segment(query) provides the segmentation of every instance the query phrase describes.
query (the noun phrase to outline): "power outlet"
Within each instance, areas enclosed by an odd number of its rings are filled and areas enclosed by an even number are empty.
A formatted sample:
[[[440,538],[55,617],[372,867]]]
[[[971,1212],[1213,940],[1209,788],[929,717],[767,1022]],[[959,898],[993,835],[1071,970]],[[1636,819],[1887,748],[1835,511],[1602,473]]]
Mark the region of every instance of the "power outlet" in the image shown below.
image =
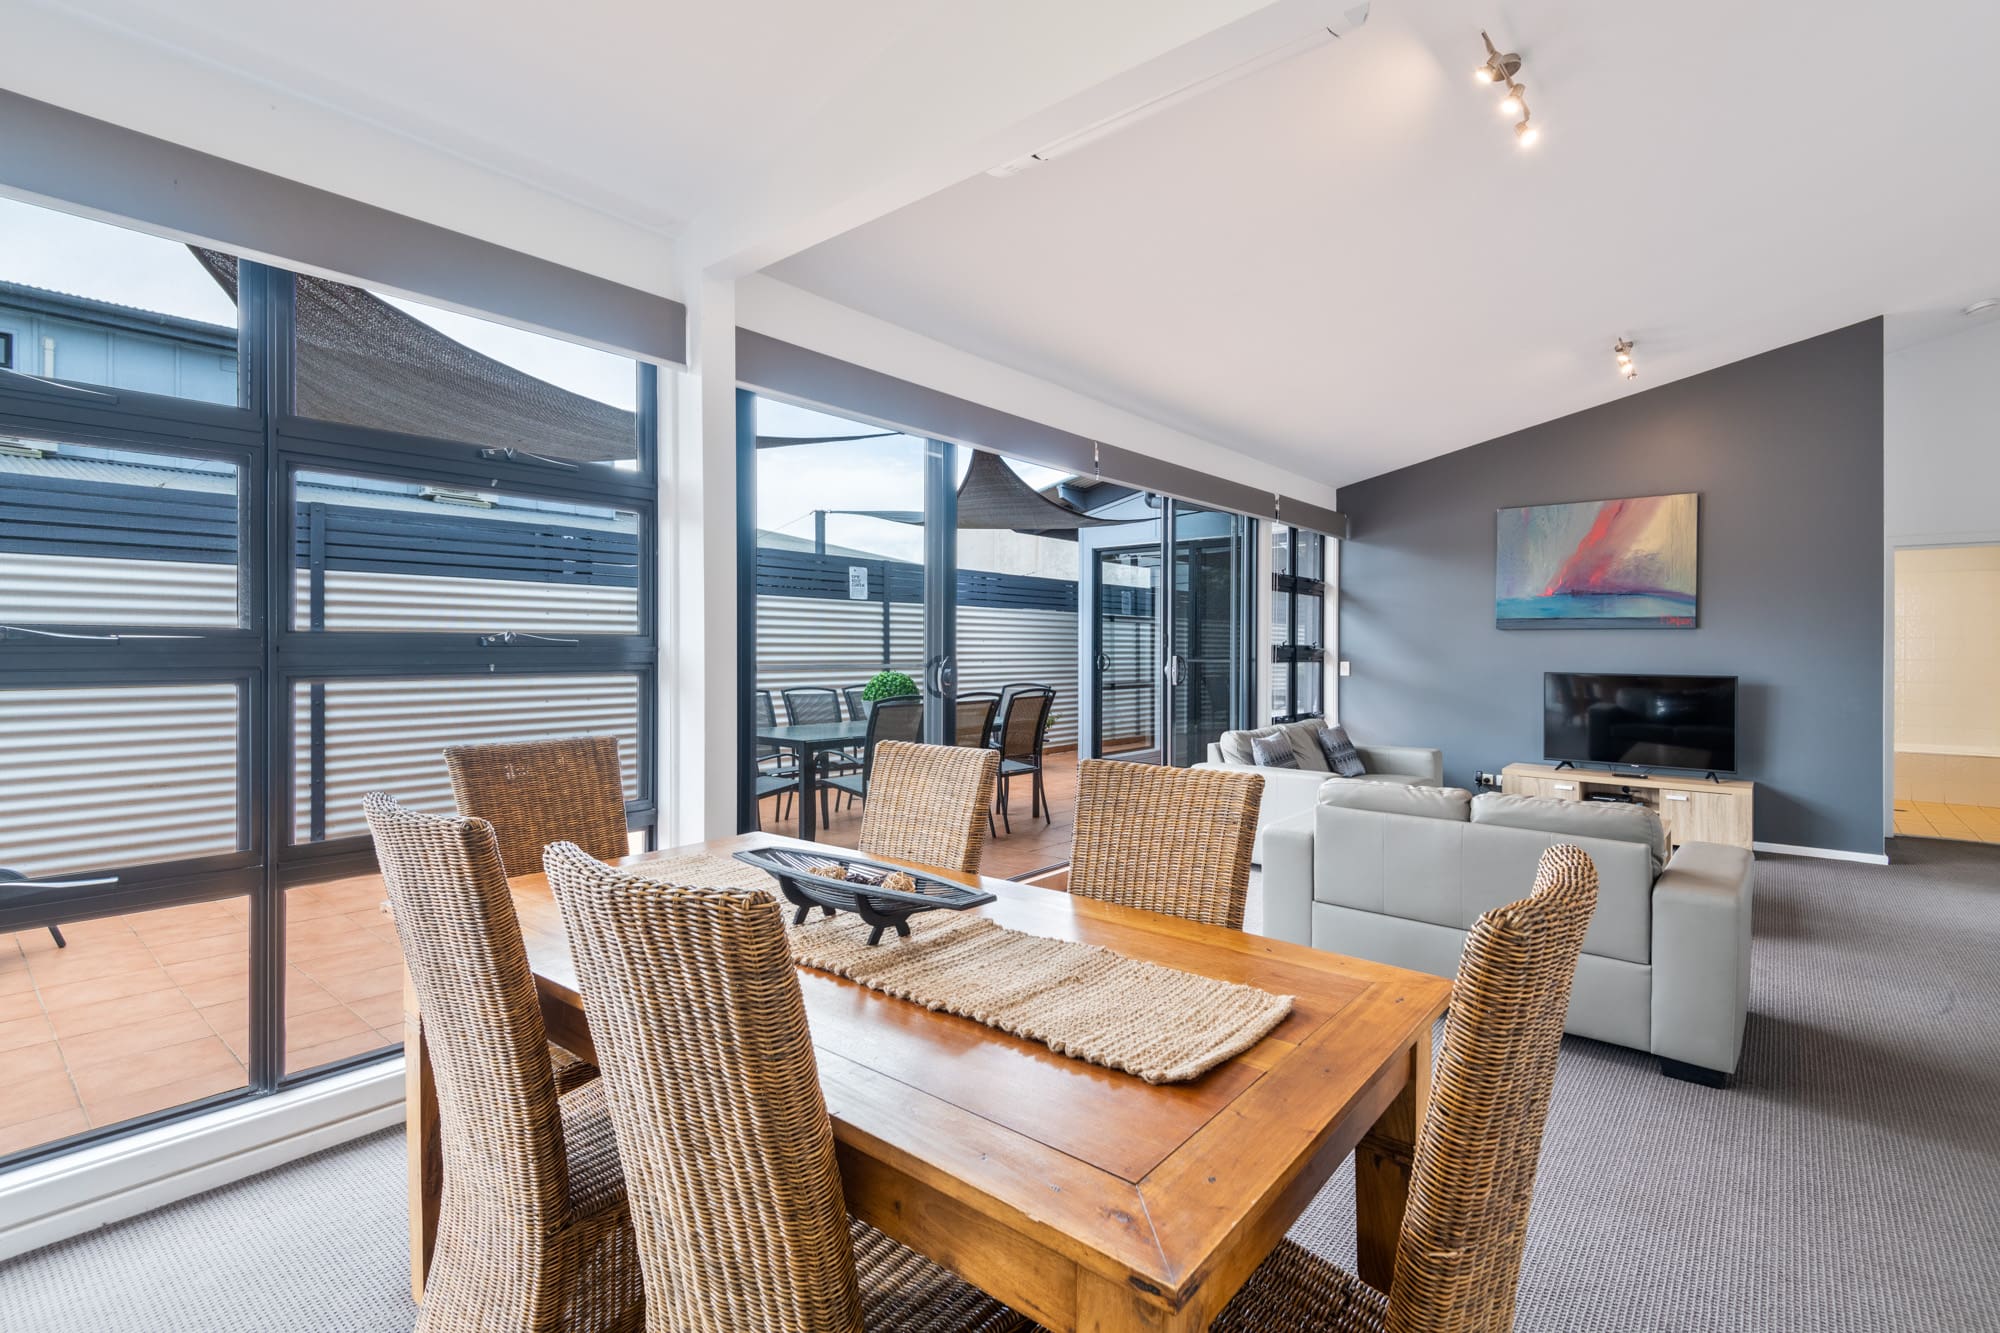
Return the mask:
[[[1477,785],[1483,788],[1494,789],[1500,789],[1501,781],[1499,774],[1480,771],[1475,774],[1475,780]]]

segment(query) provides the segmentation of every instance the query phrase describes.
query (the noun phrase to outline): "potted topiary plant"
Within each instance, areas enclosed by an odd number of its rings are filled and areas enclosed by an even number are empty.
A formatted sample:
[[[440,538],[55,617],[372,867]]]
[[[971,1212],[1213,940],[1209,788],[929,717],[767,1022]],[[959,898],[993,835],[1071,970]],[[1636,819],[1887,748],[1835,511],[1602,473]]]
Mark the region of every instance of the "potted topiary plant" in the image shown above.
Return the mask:
[[[917,685],[909,675],[895,670],[880,671],[868,681],[862,692],[863,701],[871,704],[884,699],[915,695],[919,693]]]

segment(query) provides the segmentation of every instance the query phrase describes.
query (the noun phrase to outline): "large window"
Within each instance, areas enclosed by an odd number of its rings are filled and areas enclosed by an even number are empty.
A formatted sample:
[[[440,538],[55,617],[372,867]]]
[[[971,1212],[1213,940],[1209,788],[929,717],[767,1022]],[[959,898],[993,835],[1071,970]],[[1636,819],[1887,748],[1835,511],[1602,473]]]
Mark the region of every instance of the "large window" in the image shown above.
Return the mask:
[[[1324,685],[1324,639],[1327,550],[1327,537],[1298,528],[1278,525],[1273,534],[1271,712],[1274,721],[1293,721],[1322,716],[1327,712]]]
[[[630,359],[31,206],[0,201],[0,335],[13,359],[0,369],[0,1047],[20,1089],[0,1101],[0,1160],[72,1143],[378,1056],[400,1041],[400,956],[358,806],[364,792],[381,789],[424,811],[453,808],[441,748],[452,743],[591,733],[619,738],[630,823],[642,841],[654,823],[653,370]]]

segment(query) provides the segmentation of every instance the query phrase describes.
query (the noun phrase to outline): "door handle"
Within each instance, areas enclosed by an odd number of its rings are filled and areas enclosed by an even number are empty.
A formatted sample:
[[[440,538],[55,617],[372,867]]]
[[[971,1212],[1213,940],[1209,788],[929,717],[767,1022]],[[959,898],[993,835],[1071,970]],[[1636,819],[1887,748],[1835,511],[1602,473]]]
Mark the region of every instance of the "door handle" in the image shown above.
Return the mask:
[[[955,669],[950,654],[939,654],[931,659],[926,665],[926,688],[931,695],[942,698],[948,690],[954,688]]]
[[[1669,792],[1664,794],[1667,800],[1685,802],[1689,800],[1688,794],[1682,793]]]
[[[1107,653],[1098,653],[1094,660],[1095,669],[1101,673],[1108,673],[1111,668],[1111,659]]]
[[[1166,660],[1163,669],[1166,680],[1171,685],[1178,686],[1182,681],[1182,668],[1185,660],[1181,654],[1170,654]]]

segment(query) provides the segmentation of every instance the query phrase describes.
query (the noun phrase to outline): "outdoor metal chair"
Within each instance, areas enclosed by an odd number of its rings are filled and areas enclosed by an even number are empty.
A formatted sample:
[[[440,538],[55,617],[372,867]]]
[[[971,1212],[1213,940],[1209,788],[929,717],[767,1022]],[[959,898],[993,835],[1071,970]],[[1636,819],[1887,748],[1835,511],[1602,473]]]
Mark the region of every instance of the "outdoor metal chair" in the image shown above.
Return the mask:
[[[998,787],[998,801],[1003,822],[1010,833],[1009,806],[1012,777],[1024,775],[1031,777],[1031,817],[1038,813],[1052,826],[1044,782],[1043,756],[1048,718],[1057,693],[1047,686],[1020,685],[1007,687],[1013,694],[1007,695],[994,746],[1001,756]]]
[[[918,696],[904,696],[878,701],[869,715],[866,742],[858,771],[828,777],[822,790],[829,787],[866,800],[878,745],[884,740],[922,743],[924,705]]]
[[[781,690],[788,725],[814,725],[842,722],[841,692],[830,687],[794,687]],[[823,751],[818,759],[822,826],[830,822],[830,809],[827,780],[836,775],[850,775],[861,769],[861,758],[847,751]]]
[[[778,799],[774,806],[774,815],[782,820],[793,802],[798,774],[798,760],[795,752],[786,747],[760,742],[756,745],[757,797],[759,803],[766,795],[776,795]],[[760,729],[776,726],[776,716],[772,690],[765,688],[755,690],[755,722]],[[766,778],[779,780],[767,786]]]

